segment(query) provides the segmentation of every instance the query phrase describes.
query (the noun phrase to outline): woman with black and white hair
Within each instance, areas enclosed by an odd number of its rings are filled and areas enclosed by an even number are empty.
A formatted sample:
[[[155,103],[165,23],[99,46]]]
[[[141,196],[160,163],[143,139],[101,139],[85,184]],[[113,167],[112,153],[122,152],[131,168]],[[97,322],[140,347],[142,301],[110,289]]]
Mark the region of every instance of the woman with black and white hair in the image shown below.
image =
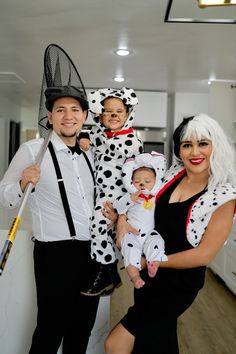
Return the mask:
[[[225,133],[215,120],[203,114],[185,119],[178,127],[173,134],[175,161],[166,174],[164,184],[156,198],[155,221],[155,228],[163,238],[165,243],[165,249],[168,260],[160,264],[156,277],[152,278],[148,277],[146,268],[142,270],[142,276],[145,281],[145,286],[138,290],[134,289],[134,304],[120,322],[111,332],[105,342],[106,354],[130,353],[141,354],[145,353],[152,354],[179,354],[177,335],[177,319],[193,302],[204,283],[206,266],[210,263],[226,241],[231,230],[236,210],[236,178],[234,152]],[[131,228],[122,218],[118,225],[118,233],[123,234]]]

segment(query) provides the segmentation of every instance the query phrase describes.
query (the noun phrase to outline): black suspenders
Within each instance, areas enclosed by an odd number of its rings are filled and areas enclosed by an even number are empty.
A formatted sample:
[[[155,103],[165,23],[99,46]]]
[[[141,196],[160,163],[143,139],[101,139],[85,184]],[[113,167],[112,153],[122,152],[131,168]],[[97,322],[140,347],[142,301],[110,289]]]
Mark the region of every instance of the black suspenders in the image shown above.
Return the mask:
[[[70,234],[73,239],[76,235],[76,233],[71,213],[67,196],[61,172],[55,152],[52,144],[50,140],[48,147],[53,161],[57,177],[58,184],[65,213],[70,233]],[[86,154],[82,151],[83,155],[84,156],[87,163],[93,179],[95,185],[95,179],[92,167],[90,162]]]

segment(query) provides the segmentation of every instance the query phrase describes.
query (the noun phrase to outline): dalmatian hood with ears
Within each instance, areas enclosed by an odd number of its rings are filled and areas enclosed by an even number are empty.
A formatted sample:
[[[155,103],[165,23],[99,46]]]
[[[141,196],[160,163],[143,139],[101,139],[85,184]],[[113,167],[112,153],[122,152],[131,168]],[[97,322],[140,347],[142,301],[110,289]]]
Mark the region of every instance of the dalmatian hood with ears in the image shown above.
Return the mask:
[[[133,89],[124,87],[120,89],[108,88],[99,89],[88,94],[89,108],[95,123],[103,132],[105,128],[99,121],[99,117],[102,112],[104,108],[102,103],[106,98],[113,97],[121,99],[126,106],[128,106],[129,112],[128,118],[124,125],[123,129],[131,128],[135,115],[135,107],[138,103],[138,99]]]
[[[134,171],[141,167],[147,167],[151,168],[155,171],[156,177],[156,182],[152,190],[145,193],[150,193],[155,196],[160,189],[163,183],[163,179],[166,171],[166,160],[165,156],[157,152],[152,151],[154,152],[150,153],[144,153],[140,154],[134,158],[127,159],[123,166],[122,171],[123,182],[124,186],[129,193],[134,193],[138,191],[132,182],[132,176]]]

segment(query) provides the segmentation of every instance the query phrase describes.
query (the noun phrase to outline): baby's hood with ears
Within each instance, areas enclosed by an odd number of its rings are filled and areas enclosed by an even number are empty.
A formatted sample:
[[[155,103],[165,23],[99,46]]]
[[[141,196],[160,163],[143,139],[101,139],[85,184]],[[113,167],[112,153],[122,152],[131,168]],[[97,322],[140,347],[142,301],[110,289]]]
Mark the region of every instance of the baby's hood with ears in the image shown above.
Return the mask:
[[[134,158],[128,158],[124,164],[122,169],[122,173],[123,181],[124,186],[129,193],[133,193],[137,192],[137,188],[133,185],[132,180],[133,172],[141,167],[148,167],[154,169],[156,176],[156,182],[153,189],[149,192],[155,196],[161,187],[163,182],[163,180],[166,170],[166,159],[164,155],[154,151],[151,153],[143,153],[138,155]]]

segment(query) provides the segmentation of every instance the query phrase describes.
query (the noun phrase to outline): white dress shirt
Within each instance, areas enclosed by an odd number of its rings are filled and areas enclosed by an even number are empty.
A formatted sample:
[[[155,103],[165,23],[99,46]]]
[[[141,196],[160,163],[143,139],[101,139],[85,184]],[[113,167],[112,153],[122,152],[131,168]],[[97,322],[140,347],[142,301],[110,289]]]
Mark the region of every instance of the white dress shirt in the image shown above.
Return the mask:
[[[90,240],[89,226],[94,206],[94,185],[92,175],[83,154],[72,153],[55,132],[53,132],[51,138],[61,171],[72,216],[76,232],[76,239],[83,240]],[[31,211],[33,235],[38,241],[58,241],[71,239],[58,185],[54,165],[48,148],[41,164],[41,170],[40,179],[35,188],[29,197],[28,202]],[[34,139],[21,145],[14,157],[0,184],[0,203],[4,207],[13,209],[19,207],[23,196],[20,186],[21,173],[27,167],[35,163],[36,158],[44,139]],[[86,153],[93,168],[93,157],[90,151]]]

